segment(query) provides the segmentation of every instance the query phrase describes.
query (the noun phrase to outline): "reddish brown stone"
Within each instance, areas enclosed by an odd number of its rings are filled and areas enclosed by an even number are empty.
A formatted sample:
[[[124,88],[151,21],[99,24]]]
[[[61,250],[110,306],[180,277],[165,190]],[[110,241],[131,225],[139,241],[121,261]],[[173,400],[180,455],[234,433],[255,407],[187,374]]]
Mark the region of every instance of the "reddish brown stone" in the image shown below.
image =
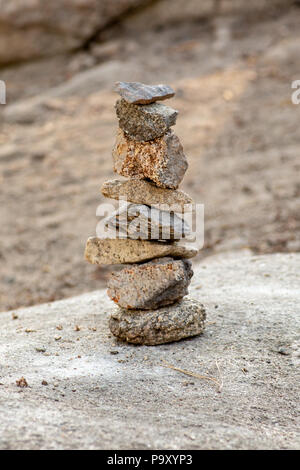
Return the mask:
[[[139,142],[130,138],[120,129],[119,130],[115,146],[113,150],[114,167],[114,171],[123,176],[130,177],[136,177],[142,179],[146,178],[151,180],[159,187],[176,189],[182,180],[188,167],[188,164],[178,137],[170,130],[164,136],[149,142]]]

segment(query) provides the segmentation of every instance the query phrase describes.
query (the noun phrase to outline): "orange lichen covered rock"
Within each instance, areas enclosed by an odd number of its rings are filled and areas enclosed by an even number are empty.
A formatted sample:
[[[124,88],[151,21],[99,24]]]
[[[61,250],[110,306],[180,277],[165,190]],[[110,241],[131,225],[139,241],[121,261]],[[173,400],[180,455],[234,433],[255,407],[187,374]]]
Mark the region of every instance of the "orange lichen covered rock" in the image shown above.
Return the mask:
[[[113,151],[114,167],[114,171],[123,176],[143,179],[147,178],[154,182],[158,187],[176,189],[182,180],[187,169],[188,165],[182,146],[178,138],[173,131],[168,131],[164,136],[148,142],[138,142],[130,138],[121,130],[119,130]]]

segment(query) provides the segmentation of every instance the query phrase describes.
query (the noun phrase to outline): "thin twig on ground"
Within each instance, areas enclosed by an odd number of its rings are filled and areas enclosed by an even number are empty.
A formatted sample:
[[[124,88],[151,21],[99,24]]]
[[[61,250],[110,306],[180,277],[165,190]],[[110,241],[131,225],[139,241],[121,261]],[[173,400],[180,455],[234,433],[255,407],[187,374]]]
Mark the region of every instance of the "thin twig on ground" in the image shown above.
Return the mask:
[[[165,360],[161,360],[164,364],[163,368],[164,367],[177,371],[189,376],[196,378],[205,380],[210,381],[216,384],[218,387],[217,389],[218,393],[221,393],[223,386],[223,380],[221,376],[220,369],[217,361],[216,360],[216,365],[218,370],[219,376],[219,381],[217,378],[203,375],[187,370],[179,368],[167,363]]]

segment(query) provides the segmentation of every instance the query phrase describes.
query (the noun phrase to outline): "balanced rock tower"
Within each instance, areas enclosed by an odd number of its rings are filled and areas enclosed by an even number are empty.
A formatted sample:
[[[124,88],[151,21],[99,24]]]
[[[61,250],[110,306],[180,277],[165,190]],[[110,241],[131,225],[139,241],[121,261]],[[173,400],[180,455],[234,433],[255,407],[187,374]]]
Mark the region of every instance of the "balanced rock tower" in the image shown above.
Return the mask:
[[[123,205],[105,218],[102,225],[107,232],[88,239],[85,252],[86,260],[94,264],[125,265],[121,269],[112,272],[108,281],[108,295],[116,304],[110,315],[109,326],[112,333],[118,338],[130,343],[152,345],[175,341],[202,333],[206,316],[204,306],[197,301],[186,296],[193,273],[190,259],[197,254],[197,249],[183,241],[190,233],[190,228],[181,214],[194,203],[187,194],[177,189],[183,178],[188,166],[181,143],[171,128],[175,125],[178,112],[170,107],[158,102],[174,96],[174,90],[166,85],[150,86],[135,82],[117,82],[115,88],[121,97],[116,103],[115,108],[119,123],[117,138],[113,151],[114,171],[127,179],[105,181],[101,190],[105,197],[121,201]]]

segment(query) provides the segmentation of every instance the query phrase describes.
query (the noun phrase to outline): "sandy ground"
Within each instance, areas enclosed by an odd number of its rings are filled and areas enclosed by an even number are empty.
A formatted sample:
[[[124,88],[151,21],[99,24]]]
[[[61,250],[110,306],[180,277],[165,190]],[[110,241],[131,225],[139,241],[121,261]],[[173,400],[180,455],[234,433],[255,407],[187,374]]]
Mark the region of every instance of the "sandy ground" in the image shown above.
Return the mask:
[[[16,123],[13,104],[6,106],[5,112],[11,111],[10,117],[1,116],[0,147],[0,311],[63,298],[103,287],[108,270],[88,265],[83,258],[85,239],[96,232],[96,206],[103,201],[99,189],[104,180],[113,177],[111,155],[117,124],[113,107],[116,97],[111,91],[112,82],[122,79],[135,79],[147,82],[169,82],[177,90],[177,97],[169,102],[180,111],[175,133],[181,138],[190,166],[182,186],[197,202],[205,204],[206,220],[205,246],[198,257],[198,261],[209,254],[247,247],[256,253],[300,251],[300,196],[299,125],[300,107],[291,103],[291,81],[299,78],[300,10],[295,8],[279,15],[263,15],[259,18],[231,17],[198,21],[145,30],[141,37],[139,28],[131,29],[125,24],[107,31],[103,38],[111,47],[108,58],[99,62],[96,69],[82,70],[79,55],[54,61],[53,67],[39,63],[20,67],[19,76],[14,68],[0,74],[10,85],[12,103],[17,98],[24,106],[27,123]],[[78,69],[82,71],[74,87],[64,80]],[[31,102],[23,101],[28,95],[43,98],[43,105],[35,107]],[[47,95],[49,86],[57,86],[64,81],[63,87]]]
[[[112,306],[103,289],[70,299],[20,310],[13,316],[11,311],[0,315],[1,336],[0,341],[0,412],[1,418],[0,449],[300,449],[299,419],[299,374],[300,352],[299,323],[299,280],[300,254],[275,254],[249,257],[235,254],[227,257],[207,258],[197,268],[192,282],[190,295],[204,303],[207,311],[207,326],[204,335],[175,343],[153,347],[128,345],[115,341],[108,329],[108,315]],[[170,365],[214,380],[193,377],[165,366]],[[21,388],[15,383],[24,376],[29,387]]]

